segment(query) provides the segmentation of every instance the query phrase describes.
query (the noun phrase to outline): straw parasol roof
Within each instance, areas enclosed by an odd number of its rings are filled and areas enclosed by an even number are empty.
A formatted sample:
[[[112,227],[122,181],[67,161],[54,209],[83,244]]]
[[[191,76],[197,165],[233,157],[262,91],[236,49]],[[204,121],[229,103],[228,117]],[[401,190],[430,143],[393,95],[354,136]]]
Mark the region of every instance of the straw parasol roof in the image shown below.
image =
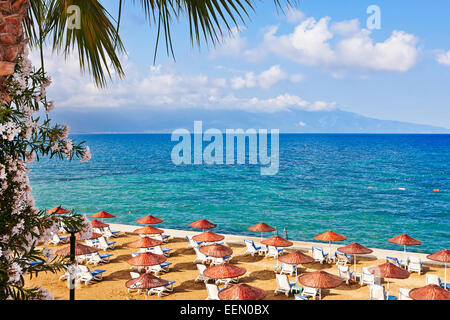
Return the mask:
[[[56,206],[58,207],[55,207],[46,211],[47,214],[63,214],[68,213],[71,211],[66,209],[65,209],[60,206]]]
[[[200,251],[201,252],[211,257],[220,258],[221,258],[232,255],[233,251],[232,249],[226,246],[218,244],[211,244],[213,245],[204,246],[199,249]]]
[[[144,237],[129,243],[126,245],[131,248],[145,248],[154,247],[162,244],[162,241],[160,240],[153,239],[148,237]]]
[[[295,265],[302,264],[306,264],[314,262],[315,260],[311,257],[299,251],[295,251],[288,254],[281,255],[278,260],[283,263]]]
[[[450,292],[447,291],[439,286],[434,284],[431,284],[426,286],[419,288],[412,289],[409,293],[410,298],[414,300],[450,300]]]
[[[75,246],[75,256],[88,254],[96,252],[100,251],[99,250],[99,249],[81,244],[76,243]],[[56,251],[55,254],[59,256],[66,256],[70,255],[70,246],[66,246],[68,247],[65,247]]]
[[[98,219],[96,218],[115,218],[116,216],[104,211],[99,211],[101,212],[98,212],[90,216],[90,217]]]
[[[196,221],[189,224],[191,227],[199,229],[208,229],[215,228],[216,226],[216,225],[212,223],[205,219],[201,219],[201,220]]]
[[[151,215],[149,215],[147,216],[136,220],[137,223],[144,224],[157,224],[163,222],[163,219],[158,218]]]
[[[97,239],[103,236],[101,235],[103,234],[93,232],[90,238],[88,239],[90,240]],[[79,232],[75,234],[76,239],[78,240],[80,236],[80,232]]]
[[[447,263],[449,263],[450,261],[450,250],[446,249],[445,249],[443,250],[442,250],[433,254],[428,255],[427,258],[431,260]]]
[[[305,274],[298,277],[298,281],[303,285],[308,287],[326,289],[334,288],[339,286],[343,283],[343,279],[337,276],[324,271],[316,271],[309,273]]]
[[[210,231],[207,231],[192,237],[194,238],[191,238],[196,241],[208,242],[212,242],[224,240],[222,239],[226,238],[222,235],[217,234]]]
[[[134,233],[137,234],[161,234],[165,231],[162,230],[149,225],[146,226],[135,230],[134,229]]]
[[[267,245],[275,247],[288,247],[293,245],[293,242],[286,240],[283,238],[277,235],[265,240],[264,240],[260,243]]]
[[[314,239],[320,241],[334,242],[335,241],[342,241],[347,239],[347,237],[339,234],[333,231],[328,231],[321,234],[314,236]]]
[[[395,244],[404,245],[421,245],[421,241],[415,239],[406,234],[402,234],[395,237],[388,239],[388,241]]]
[[[109,224],[104,223],[97,220],[93,220],[92,222],[91,220],[91,224],[93,228],[104,228],[109,226]]]
[[[148,273],[144,273],[144,274],[137,278],[128,280],[125,284],[126,288],[143,289],[150,289],[167,285],[170,282],[167,280],[165,280]]]
[[[155,254],[150,252],[144,252],[146,253],[141,253],[138,255],[128,260],[127,261],[128,264],[135,266],[151,266],[160,264],[166,261],[166,257],[162,255]]]
[[[271,232],[276,230],[276,229],[262,222],[248,228],[249,231],[260,232]]]
[[[235,278],[240,276],[246,273],[246,269],[245,268],[239,267],[229,263],[221,263],[221,264],[207,268],[204,272],[204,275],[209,278],[214,279],[220,279]]]
[[[396,279],[405,279],[409,277],[410,273],[407,271],[389,262],[385,263],[371,268],[369,268],[369,272],[377,276],[385,278]]]
[[[219,292],[219,296],[220,300],[262,300],[266,294],[264,290],[242,283],[231,286]]]
[[[355,255],[368,254],[373,252],[374,251],[358,243],[354,242],[352,243],[347,245],[343,247],[338,248],[337,250],[344,253],[349,254]]]

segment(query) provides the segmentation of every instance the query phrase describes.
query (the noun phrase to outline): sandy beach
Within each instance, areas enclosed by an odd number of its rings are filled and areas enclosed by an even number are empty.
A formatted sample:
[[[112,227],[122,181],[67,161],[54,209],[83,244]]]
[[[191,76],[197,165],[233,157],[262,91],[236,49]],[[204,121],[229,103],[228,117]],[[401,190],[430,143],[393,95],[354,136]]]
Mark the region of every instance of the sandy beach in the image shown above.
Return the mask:
[[[98,269],[106,270],[102,281],[94,281],[86,286],[83,282],[76,291],[76,299],[83,300],[120,300],[129,299],[144,300],[144,294],[128,293],[124,285],[126,281],[130,279],[130,266],[126,261],[131,258],[131,252],[137,250],[127,247],[127,243],[136,240],[140,237],[130,232],[138,227],[111,224],[112,230],[122,230],[120,237],[109,239],[116,241],[116,248],[107,252],[114,255],[110,263],[96,266],[89,265],[91,270]],[[173,249],[167,261],[172,263],[169,273],[161,274],[161,278],[175,281],[173,292],[162,296],[152,295],[150,299],[177,300],[204,300],[207,296],[207,291],[203,282],[193,282],[199,274],[194,263],[195,253],[193,249],[187,248],[188,242],[184,237],[188,234],[197,234],[197,232],[163,229],[165,233],[174,237],[162,247]],[[239,282],[258,287],[266,291],[266,299],[272,300],[276,299],[295,300],[292,296],[287,297],[283,294],[273,295],[276,285],[275,274],[273,269],[277,261],[271,257],[244,255],[245,249],[243,238],[249,238],[254,239],[257,244],[261,238],[244,237],[233,235],[226,235],[225,240],[226,244],[233,249],[233,254],[230,262],[244,268],[248,271],[240,278]],[[422,274],[412,273],[408,279],[400,280],[390,279],[390,294],[398,296],[398,288],[416,288],[426,285],[426,274],[437,274],[443,281],[444,275],[444,267],[426,259],[424,254],[409,253],[409,256],[419,256],[424,263]],[[348,285],[344,283],[337,288],[323,291],[322,300],[369,300],[369,289],[367,285],[361,286],[358,282]],[[58,280],[62,272],[57,274],[45,273],[40,273],[37,278],[30,279],[26,276],[26,286],[44,286],[58,300],[68,299],[69,293],[66,281]],[[357,271],[360,272],[362,267],[373,266],[385,263],[385,255],[403,257],[403,251],[396,251],[375,249],[371,255],[357,257]],[[323,270],[337,275],[337,265],[317,262],[299,267],[299,275],[308,272]],[[294,246],[284,250],[289,252],[296,248],[307,253],[313,243],[295,241]],[[52,249],[56,250],[68,245],[49,245]],[[337,248],[342,245],[332,245],[332,251]],[[295,281],[295,276],[291,276],[289,281]],[[328,244],[323,244],[324,249],[328,250]],[[386,280],[382,278],[382,284],[386,285]]]

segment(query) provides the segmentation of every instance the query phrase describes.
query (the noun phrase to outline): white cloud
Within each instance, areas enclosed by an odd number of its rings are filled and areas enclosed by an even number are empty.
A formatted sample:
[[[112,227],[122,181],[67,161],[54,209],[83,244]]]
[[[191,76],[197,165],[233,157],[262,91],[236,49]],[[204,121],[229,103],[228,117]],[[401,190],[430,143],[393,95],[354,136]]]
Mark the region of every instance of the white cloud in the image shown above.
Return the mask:
[[[450,51],[446,51],[448,52],[442,52],[438,53],[436,57],[436,61],[440,64],[448,66],[450,66]]]
[[[360,31],[360,24],[358,19],[353,19],[351,20],[346,20],[338,22],[332,23],[330,28],[333,33],[338,35],[342,35],[345,36],[354,34]]]
[[[266,113],[299,109],[312,111],[327,110],[334,108],[336,103],[317,101],[309,102],[297,96],[286,93],[278,95],[274,97],[262,98],[256,96],[244,97],[237,97],[233,92],[233,88],[247,87],[268,88],[282,80],[291,80],[299,75],[290,76],[277,65],[271,67],[257,74],[248,71],[245,77],[227,79],[222,77],[215,78],[202,74],[183,74],[170,67],[159,65],[142,70],[124,57],[123,66],[127,76],[124,80],[112,81],[106,89],[98,89],[88,77],[83,75],[80,71],[76,55],[66,60],[61,56],[51,55],[50,49],[45,51],[46,70],[52,77],[53,82],[48,91],[48,98],[55,101],[57,108],[81,109],[130,107],[151,109],[156,108],[177,109],[194,108],[229,110],[243,110],[251,112],[262,112]],[[37,52],[32,52],[31,58],[35,65],[39,65],[40,58]]]
[[[417,64],[420,52],[417,36],[401,31],[393,31],[387,39],[377,42],[372,37],[372,31],[361,28],[358,19],[347,20],[331,23],[331,17],[324,17],[318,20],[311,17],[301,19],[301,20],[291,33],[278,34],[279,28],[275,26],[268,27],[264,35],[262,43],[254,48],[241,47],[239,58],[245,58],[253,62],[261,62],[271,54],[303,65],[329,68],[334,73],[337,68],[341,72],[345,69],[352,70],[359,69],[364,70],[385,71],[406,72]],[[445,61],[445,57],[441,57],[441,61]]]
[[[306,15],[301,11],[296,8],[290,7],[285,10],[285,19],[287,22],[295,24],[296,23],[300,22],[306,18]]]
[[[231,88],[238,89],[258,87],[265,89],[268,89],[280,81],[285,79],[288,77],[287,73],[282,70],[279,65],[275,65],[270,68],[264,71],[257,75],[252,72],[247,72],[244,77],[241,76],[230,78]]]
[[[292,74],[289,78],[290,81],[294,83],[298,83],[303,81],[305,80],[305,76],[301,74]]]

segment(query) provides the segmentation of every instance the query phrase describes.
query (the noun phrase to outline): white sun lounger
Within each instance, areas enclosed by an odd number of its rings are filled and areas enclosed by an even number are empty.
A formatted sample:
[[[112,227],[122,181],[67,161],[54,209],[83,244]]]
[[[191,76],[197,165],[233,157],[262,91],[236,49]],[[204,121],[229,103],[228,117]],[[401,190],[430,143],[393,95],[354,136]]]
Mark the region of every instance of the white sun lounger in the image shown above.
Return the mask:
[[[411,289],[401,288],[399,288],[399,300],[413,300],[409,297],[409,293]]]
[[[248,254],[252,255],[253,257],[256,253],[257,254],[259,255],[261,252],[261,246],[256,246],[253,241],[253,240],[244,239],[244,242],[246,246],[246,251],[244,252],[244,256]]]
[[[99,248],[106,251],[108,249],[114,249],[116,241],[108,241],[108,243],[104,237],[101,237],[97,239],[99,240],[98,244],[98,248]]]
[[[196,282],[201,281],[205,282],[205,285],[211,279],[205,276],[204,273],[204,271],[208,268],[205,265],[201,264],[196,264],[197,268],[199,272],[199,276],[193,281]]]
[[[274,295],[276,295],[281,292],[282,293],[283,293],[287,296],[289,296],[291,289],[296,283],[297,282],[290,282],[288,276],[284,274],[276,274],[276,277],[277,287],[274,291]]]
[[[221,290],[217,285],[213,284],[206,284],[206,287],[208,294],[207,298],[204,300],[220,300],[219,296],[218,295]]]

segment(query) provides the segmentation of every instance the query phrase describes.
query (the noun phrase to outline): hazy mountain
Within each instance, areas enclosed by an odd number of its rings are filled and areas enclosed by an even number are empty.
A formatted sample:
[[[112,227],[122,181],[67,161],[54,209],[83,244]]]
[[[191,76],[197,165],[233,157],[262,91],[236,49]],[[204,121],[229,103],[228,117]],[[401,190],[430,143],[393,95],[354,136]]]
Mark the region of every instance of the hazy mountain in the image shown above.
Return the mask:
[[[203,129],[214,128],[223,130],[227,128],[234,129],[241,128],[246,129],[251,128],[280,129],[280,132],[305,133],[450,133],[449,129],[426,125],[405,122],[381,120],[365,117],[357,114],[336,109],[331,111],[313,112],[300,110],[271,113],[253,113],[239,110],[233,111],[195,109],[187,110],[147,110],[127,109],[125,113],[123,109],[106,109],[104,110],[74,111],[62,110],[55,112],[53,118],[60,123],[66,123],[70,125],[72,133],[98,133],[109,132],[113,133],[136,132],[170,132],[177,128],[185,128],[192,131],[194,120],[203,120]]]

